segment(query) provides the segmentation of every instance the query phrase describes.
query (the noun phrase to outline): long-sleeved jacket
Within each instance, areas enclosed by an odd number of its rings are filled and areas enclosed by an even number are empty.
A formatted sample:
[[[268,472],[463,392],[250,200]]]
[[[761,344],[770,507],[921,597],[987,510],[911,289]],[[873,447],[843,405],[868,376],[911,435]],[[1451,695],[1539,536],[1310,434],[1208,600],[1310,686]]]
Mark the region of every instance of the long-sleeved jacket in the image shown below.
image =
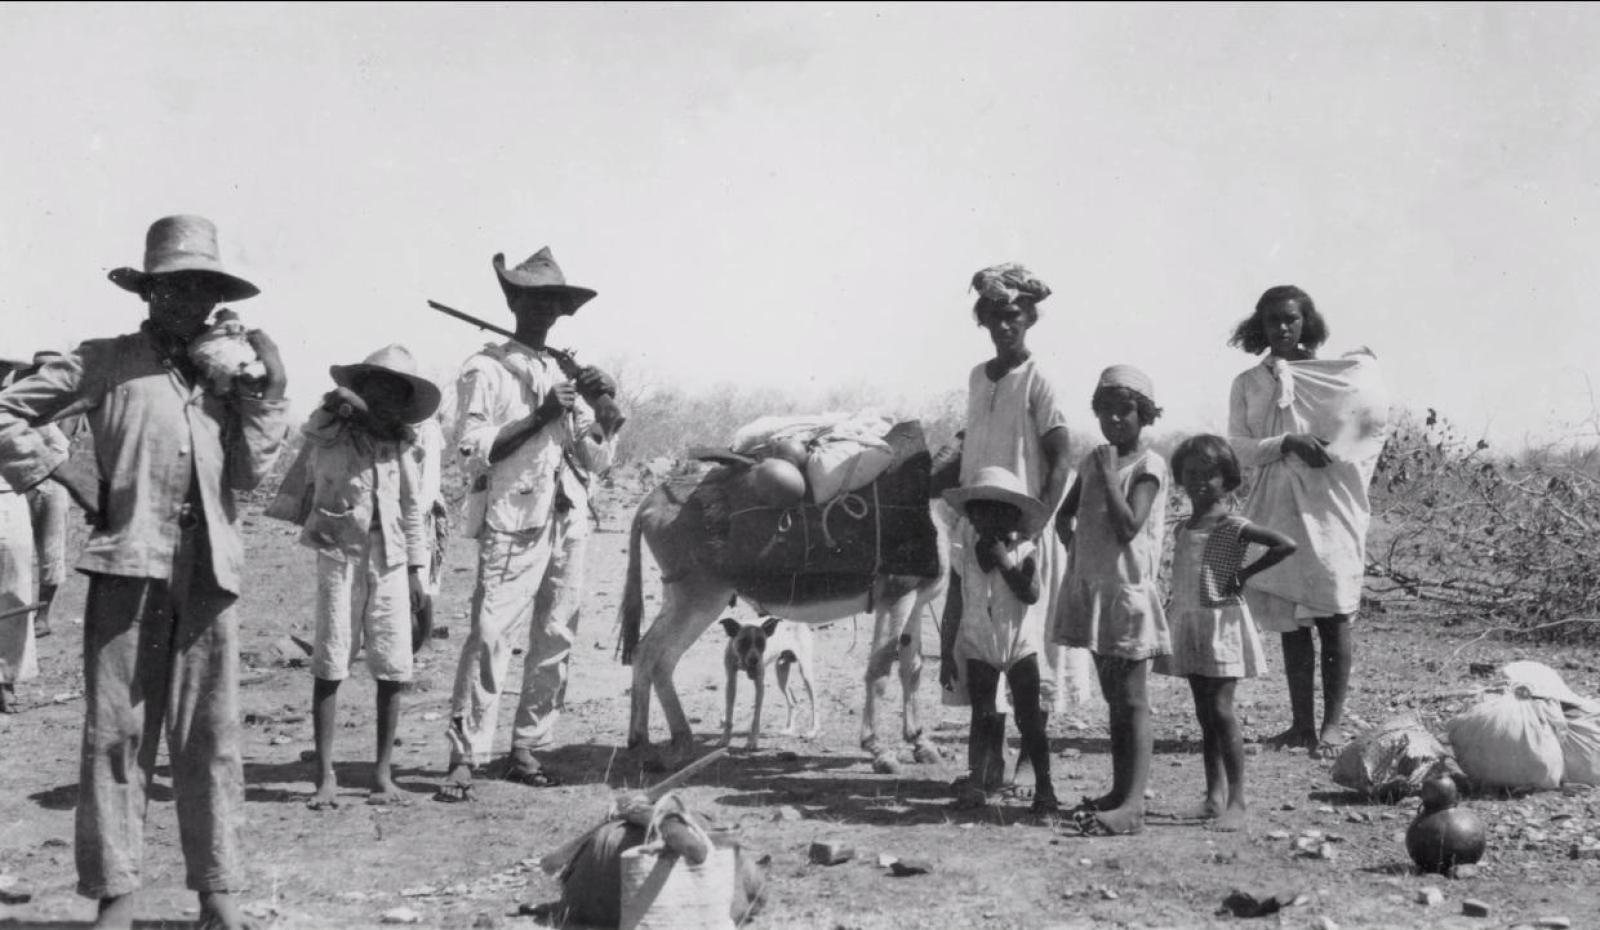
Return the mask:
[[[35,374],[0,391],[0,474],[16,489],[32,488],[66,460],[66,452],[50,446],[35,426],[82,413],[91,432],[100,488],[101,525],[92,532],[77,565],[78,570],[133,577],[169,579],[179,534],[178,518],[193,485],[202,503],[215,579],[223,590],[239,593],[244,554],[234,493],[255,488],[272,464],[285,437],[287,401],[210,395],[201,384],[189,385],[163,361],[150,336],[143,332],[84,342],[71,355],[51,361]]]
[[[431,553],[423,531],[420,467],[409,443],[375,439],[353,428],[327,411],[318,409],[301,429],[309,448],[306,477],[311,487],[311,500],[300,542],[335,557],[355,556],[366,550],[370,528],[375,522],[383,536],[385,566],[392,569],[403,565],[428,566]]]

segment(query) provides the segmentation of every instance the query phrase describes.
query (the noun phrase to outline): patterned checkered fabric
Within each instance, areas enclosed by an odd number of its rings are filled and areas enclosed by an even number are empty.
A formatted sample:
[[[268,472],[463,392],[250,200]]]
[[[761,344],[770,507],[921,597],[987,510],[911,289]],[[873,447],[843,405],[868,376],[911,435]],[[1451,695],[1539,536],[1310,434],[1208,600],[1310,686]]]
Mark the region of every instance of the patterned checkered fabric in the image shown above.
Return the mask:
[[[1202,555],[1199,578],[1201,604],[1206,607],[1225,607],[1241,603],[1241,595],[1235,580],[1246,555],[1247,544],[1241,540],[1240,534],[1247,521],[1235,514],[1224,518],[1209,535]]]

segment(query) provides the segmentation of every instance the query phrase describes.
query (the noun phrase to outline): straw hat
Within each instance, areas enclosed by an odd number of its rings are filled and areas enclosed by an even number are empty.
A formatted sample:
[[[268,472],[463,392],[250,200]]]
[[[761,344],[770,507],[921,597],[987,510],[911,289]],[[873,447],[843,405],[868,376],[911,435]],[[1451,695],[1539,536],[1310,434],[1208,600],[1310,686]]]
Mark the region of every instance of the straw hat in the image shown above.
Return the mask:
[[[255,285],[224,270],[220,260],[216,228],[212,222],[200,216],[180,215],[162,218],[153,223],[147,233],[143,272],[126,266],[114,269],[107,275],[112,282],[130,292],[142,292],[154,276],[181,275],[202,278],[211,285],[220,302],[238,301],[257,295],[260,291]]]
[[[440,390],[433,382],[418,375],[416,362],[410,352],[400,344],[392,344],[376,351],[359,364],[331,366],[330,373],[336,384],[353,390],[352,383],[360,374],[376,371],[398,377],[410,384],[413,390],[411,406],[403,412],[402,419],[409,424],[419,423],[433,416],[441,400]]]
[[[988,466],[980,469],[969,484],[944,491],[943,496],[947,503],[958,511],[964,513],[967,503],[976,500],[988,500],[1006,503],[1016,506],[1023,512],[1025,522],[1037,525],[1043,522],[1048,515],[1045,505],[1028,493],[1020,478],[1008,469],[1001,466]]]
[[[508,298],[519,292],[528,292],[565,298],[568,303],[564,313],[569,316],[585,303],[594,298],[597,292],[591,289],[569,285],[548,247],[544,247],[516,267],[507,269],[503,253],[497,253],[491,260],[503,290]]]

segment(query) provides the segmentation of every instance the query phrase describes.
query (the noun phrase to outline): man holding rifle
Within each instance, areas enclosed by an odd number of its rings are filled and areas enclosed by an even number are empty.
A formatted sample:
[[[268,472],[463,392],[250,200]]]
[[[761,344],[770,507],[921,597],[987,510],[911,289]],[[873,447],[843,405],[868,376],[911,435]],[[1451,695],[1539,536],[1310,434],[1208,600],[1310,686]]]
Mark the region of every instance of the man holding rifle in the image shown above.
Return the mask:
[[[469,633],[463,644],[452,701],[449,772],[436,797],[444,801],[472,800],[473,768],[489,761],[511,649],[510,635],[520,618],[532,611],[521,692],[513,726],[512,749],[502,774],[507,779],[539,788],[559,784],[559,776],[543,767],[534,752],[549,747],[565,692],[579,609],[585,548],[589,532],[589,476],[610,466],[621,417],[614,402],[615,382],[590,366],[569,374],[545,341],[552,324],[596,296],[593,290],[568,285],[547,247],[517,267],[507,269],[503,254],[494,255],[493,265],[517,325],[511,340],[489,345],[466,361],[457,384],[456,452],[473,484],[468,500],[465,533],[479,540],[479,564]]]

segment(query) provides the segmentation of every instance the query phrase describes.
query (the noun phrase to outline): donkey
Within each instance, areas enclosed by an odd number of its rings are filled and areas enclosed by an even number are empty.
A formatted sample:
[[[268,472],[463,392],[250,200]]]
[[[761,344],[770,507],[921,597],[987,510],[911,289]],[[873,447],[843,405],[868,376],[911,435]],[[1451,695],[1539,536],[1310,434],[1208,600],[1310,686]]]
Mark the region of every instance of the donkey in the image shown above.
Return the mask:
[[[667,719],[670,736],[668,760],[684,759],[692,747],[692,734],[672,678],[680,657],[718,618],[736,595],[794,622],[823,625],[872,609],[875,615],[872,644],[866,660],[865,698],[859,745],[871,755],[874,772],[893,773],[899,771],[899,756],[880,741],[877,717],[879,701],[887,699],[891,668],[898,658],[903,705],[903,736],[918,763],[940,762],[941,755],[918,721],[917,696],[922,674],[921,616],[945,590],[949,572],[945,531],[939,518],[932,521],[937,538],[938,573],[931,577],[884,574],[875,577],[867,594],[823,598],[799,604],[763,601],[771,595],[718,572],[697,556],[708,539],[704,515],[690,495],[708,475],[671,479],[656,487],[640,504],[631,523],[627,575],[620,611],[622,662],[634,665],[628,748],[648,751],[650,699],[653,688]],[[647,543],[662,573],[663,591],[661,611],[640,639],[642,615],[641,538]],[[929,491],[935,496],[952,481],[959,464],[957,449],[940,451]]]

